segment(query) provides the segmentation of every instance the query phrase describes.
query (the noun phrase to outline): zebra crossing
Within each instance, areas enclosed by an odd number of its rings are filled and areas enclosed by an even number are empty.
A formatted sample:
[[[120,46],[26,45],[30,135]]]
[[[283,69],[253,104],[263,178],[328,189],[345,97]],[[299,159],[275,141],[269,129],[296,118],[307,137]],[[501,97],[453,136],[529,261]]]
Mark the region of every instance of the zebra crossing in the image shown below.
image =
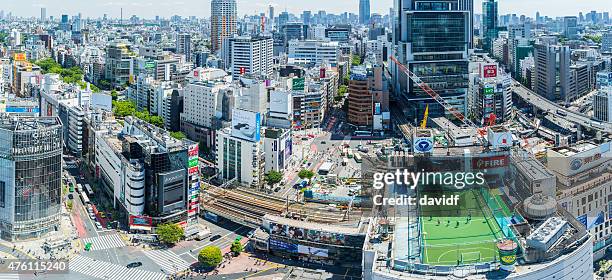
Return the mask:
[[[162,273],[149,271],[133,268],[129,268],[108,262],[98,261],[91,258],[80,255],[78,255],[69,262],[69,270],[76,272],[92,277],[101,279],[124,280],[162,280],[166,279],[166,275]]]
[[[172,274],[183,271],[189,268],[190,264],[183,260],[180,256],[169,250],[152,250],[150,251],[144,251],[144,254],[152,260],[158,265],[168,274]]]
[[[92,243],[92,246],[90,250],[101,250],[113,248],[117,248],[126,246],[124,242],[119,235],[115,234],[107,235],[95,237],[86,238],[82,239],[83,244]]]
[[[14,274],[0,273],[0,280],[18,280],[20,279],[19,274]]]

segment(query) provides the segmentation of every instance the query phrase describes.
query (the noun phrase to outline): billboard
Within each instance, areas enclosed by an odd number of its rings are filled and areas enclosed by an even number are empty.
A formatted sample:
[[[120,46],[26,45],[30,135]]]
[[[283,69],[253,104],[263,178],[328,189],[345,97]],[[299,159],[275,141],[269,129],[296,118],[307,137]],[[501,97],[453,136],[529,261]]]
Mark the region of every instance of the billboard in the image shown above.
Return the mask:
[[[129,221],[130,229],[141,230],[151,230],[152,226],[152,219],[151,217],[141,216],[130,215],[129,217]]]
[[[414,142],[414,152],[419,153],[428,153],[433,151],[434,145],[433,140],[430,138],[416,138]]]
[[[509,163],[509,159],[507,155],[503,155],[501,156],[487,157],[483,157],[473,158],[472,161],[472,168],[475,169],[481,170],[486,169],[492,169],[509,166],[508,165]]]
[[[260,141],[261,119],[261,114],[244,110],[236,109],[232,109],[232,121],[231,136],[239,138],[249,141],[256,142]]]
[[[484,91],[484,95],[493,95],[495,93],[495,89],[494,88],[489,86],[485,86]]]
[[[14,53],[13,57],[14,61],[18,62],[22,62],[27,60],[26,55],[25,53]]]
[[[583,215],[577,217],[577,220],[584,225],[587,230],[589,230],[603,223],[605,219],[604,211],[600,211],[597,216],[588,216],[587,214],[583,214]]]
[[[279,240],[273,239],[269,239],[269,246],[270,250],[280,250],[295,253],[299,252],[298,251],[298,247],[296,244],[288,243]]]
[[[304,91],[305,85],[305,78],[294,78],[292,81],[292,89],[296,91]]]
[[[495,65],[484,65],[483,68],[483,73],[482,73],[484,78],[493,78],[497,77],[497,66]]]
[[[318,248],[302,245],[298,245],[297,248],[297,252],[301,254],[312,256],[324,257],[327,258],[328,256],[328,250],[326,249]]]

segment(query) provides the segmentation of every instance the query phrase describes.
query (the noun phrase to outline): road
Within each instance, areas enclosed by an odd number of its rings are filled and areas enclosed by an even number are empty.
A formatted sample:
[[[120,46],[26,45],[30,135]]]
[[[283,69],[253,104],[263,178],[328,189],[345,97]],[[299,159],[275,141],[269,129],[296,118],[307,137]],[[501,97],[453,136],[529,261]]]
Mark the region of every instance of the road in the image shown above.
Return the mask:
[[[584,114],[569,110],[564,107],[553,102],[537,94],[522,85],[518,87],[514,86],[512,91],[521,98],[539,109],[550,113],[570,122],[579,124],[584,127],[602,131],[612,131],[612,123],[606,122],[600,122],[594,121],[588,116]],[[515,84],[519,82],[515,82]]]

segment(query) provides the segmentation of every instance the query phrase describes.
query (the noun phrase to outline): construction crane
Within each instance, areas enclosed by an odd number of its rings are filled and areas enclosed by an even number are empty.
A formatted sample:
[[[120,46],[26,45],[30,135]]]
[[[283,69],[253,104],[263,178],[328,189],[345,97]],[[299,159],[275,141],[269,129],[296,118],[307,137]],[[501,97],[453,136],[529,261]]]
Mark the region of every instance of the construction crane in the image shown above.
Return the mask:
[[[389,58],[398,66],[399,70],[406,74],[409,78],[438,103],[447,111],[451,113],[455,118],[459,120],[468,127],[475,130],[482,136],[486,133],[486,128],[480,128],[471,121],[460,112],[447,102],[437,93],[419,77],[411,71],[404,65],[400,62],[393,55]],[[486,146],[486,138],[482,137],[482,144]]]
[[[432,89],[415,74],[411,71],[404,65],[397,60],[393,55],[389,58],[398,66],[400,70],[404,73],[416,84],[432,98],[442,106],[443,106],[445,110],[449,111],[454,117],[458,119],[462,122],[467,126],[471,128],[477,129],[479,128],[475,124],[447,102],[438,94]]]
[[[420,126],[421,129],[425,129],[427,125],[428,118],[429,112],[429,105],[427,105],[424,115],[423,119]]]

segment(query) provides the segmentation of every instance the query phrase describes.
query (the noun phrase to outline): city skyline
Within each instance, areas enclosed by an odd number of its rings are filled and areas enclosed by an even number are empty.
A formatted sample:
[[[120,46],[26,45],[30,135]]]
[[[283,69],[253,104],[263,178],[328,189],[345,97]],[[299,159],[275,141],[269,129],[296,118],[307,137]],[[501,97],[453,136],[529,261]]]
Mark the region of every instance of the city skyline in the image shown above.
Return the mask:
[[[81,12],[84,17],[98,18],[105,14],[111,17],[119,17],[123,7],[123,18],[128,18],[134,15],[145,18],[152,18],[156,16],[167,17],[174,15],[203,17],[210,18],[210,1],[181,0],[170,3],[156,3],[150,0],[117,1],[93,0],[86,2],[74,0],[63,0],[64,5],[59,7],[56,0],[24,0],[24,1],[5,3],[2,8],[5,12],[12,12],[15,16],[28,17],[35,17],[40,15],[40,8],[47,8],[46,15],[57,17],[62,14],[74,15]],[[522,14],[533,17],[538,10],[543,16],[558,17],[556,16],[576,15],[580,12],[595,10],[599,12],[606,11],[606,0],[587,0],[576,2],[570,2],[558,5],[557,1],[549,0],[532,1],[528,0],[513,0],[511,1],[499,1],[499,14]],[[267,13],[269,5],[273,5],[278,13],[286,10],[291,13],[298,15],[304,10],[309,10],[313,11],[324,10],[330,13],[338,14],[344,12],[359,13],[359,0],[348,0],[332,1],[314,0],[303,3],[299,6],[291,5],[289,0],[260,1],[237,0],[238,10],[238,15]],[[371,12],[386,15],[393,6],[393,0],[371,1]],[[482,0],[474,0],[475,13],[481,13]]]

